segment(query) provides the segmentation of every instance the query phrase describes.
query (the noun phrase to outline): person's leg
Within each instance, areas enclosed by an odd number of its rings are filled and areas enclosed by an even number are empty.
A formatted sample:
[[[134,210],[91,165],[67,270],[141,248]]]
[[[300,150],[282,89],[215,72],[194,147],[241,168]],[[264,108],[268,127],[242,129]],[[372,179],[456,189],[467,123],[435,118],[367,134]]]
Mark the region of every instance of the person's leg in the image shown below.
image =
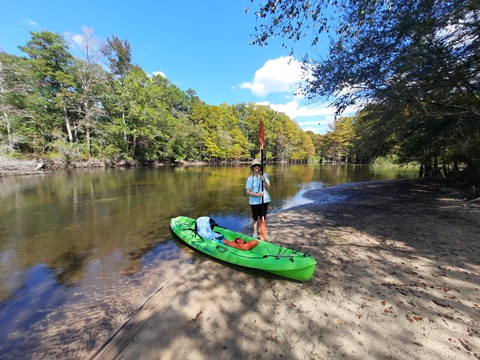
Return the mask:
[[[261,205],[260,210],[259,218],[257,222],[258,235],[259,234],[260,236],[260,232],[262,221],[263,220],[267,221],[266,220],[267,213],[268,209],[268,203],[265,203]],[[266,234],[263,234],[265,237],[265,239],[261,239],[266,241]]]
[[[262,219],[259,217],[255,224],[254,229],[254,234],[255,232],[256,236],[258,236],[260,229]]]
[[[253,229],[252,237],[258,237],[259,225],[260,227],[261,219],[261,207],[260,207],[257,205],[251,205],[252,213],[252,217],[253,223],[252,221]]]
[[[264,203],[262,206],[261,218],[262,217],[266,218],[264,219],[266,220],[268,208],[268,204],[270,203]]]

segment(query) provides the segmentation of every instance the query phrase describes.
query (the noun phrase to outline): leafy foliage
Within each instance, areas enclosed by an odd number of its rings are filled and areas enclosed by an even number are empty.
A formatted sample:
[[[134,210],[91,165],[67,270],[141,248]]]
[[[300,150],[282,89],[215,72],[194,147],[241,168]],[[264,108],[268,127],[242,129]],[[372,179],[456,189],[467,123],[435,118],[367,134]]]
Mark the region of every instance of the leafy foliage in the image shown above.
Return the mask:
[[[115,37],[103,43],[95,37],[91,29],[84,28],[81,45],[82,59],[70,54],[66,41],[61,35],[45,31],[31,33],[32,39],[19,48],[28,56],[18,57],[4,53],[0,53],[0,97],[3,114],[0,123],[0,146],[13,152],[63,158],[67,160],[96,158],[114,161],[134,161],[143,162],[184,160],[231,161],[247,160],[259,156],[257,128],[260,119],[266,123],[268,159],[295,160],[306,160],[315,153],[311,140],[299,127],[297,123],[282,113],[278,113],[267,107],[250,104],[222,105],[218,106],[206,105],[191,88],[184,92],[161,75],[148,76],[141,67],[131,63],[131,51],[130,44]],[[106,60],[110,71],[105,70],[101,63],[101,59]],[[281,147],[276,143],[281,138]]]
[[[449,161],[463,160],[473,169],[480,168],[479,148],[480,128],[480,9],[476,0],[456,1],[428,0],[403,1],[399,0],[319,0],[315,1],[293,0],[272,0],[259,4],[255,14],[261,25],[255,29],[254,44],[266,45],[271,37],[280,36],[295,43],[311,36],[313,46],[325,35],[330,39],[328,56],[319,60],[304,56],[304,67],[311,75],[306,81],[304,92],[308,100],[333,96],[338,115],[354,106],[359,110],[355,125],[358,145],[363,146],[362,153],[372,157],[399,153],[401,159],[418,161],[428,167],[442,157],[445,166]]]

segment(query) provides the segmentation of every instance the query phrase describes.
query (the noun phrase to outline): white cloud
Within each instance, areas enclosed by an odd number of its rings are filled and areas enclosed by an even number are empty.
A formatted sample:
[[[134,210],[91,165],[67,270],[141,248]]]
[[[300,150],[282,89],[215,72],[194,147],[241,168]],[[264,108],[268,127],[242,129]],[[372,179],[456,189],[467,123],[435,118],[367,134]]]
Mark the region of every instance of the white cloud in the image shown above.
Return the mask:
[[[266,99],[256,104],[269,106],[275,111],[284,113],[292,119],[296,119],[308,117],[316,117],[317,121],[313,124],[334,122],[335,108],[329,107],[327,102],[303,105],[304,97],[299,91],[299,85],[305,80],[305,75],[310,76],[310,74],[305,74],[302,68],[302,63],[289,56],[285,56],[272,60],[268,60],[261,68],[256,71],[252,82],[245,82],[240,84],[240,88],[246,89],[250,89],[255,96],[266,97],[269,93],[284,92],[288,93],[287,99],[285,103],[272,103]],[[356,109],[352,109],[345,110],[344,114],[349,115],[355,113]]]
[[[310,130],[316,133],[322,132],[328,123],[333,122],[335,110],[334,108],[328,107],[328,103],[320,103],[305,105],[301,105],[304,100],[304,95],[296,93],[304,78],[301,62],[297,61],[293,57],[289,56],[267,61],[261,68],[257,70],[252,81],[241,83],[240,88],[251,90],[253,95],[264,97],[271,93],[280,92],[289,93],[285,97],[286,103],[273,103],[267,100],[255,103],[261,105],[269,106],[275,111],[284,113],[292,119],[296,120],[302,129],[306,130]]]
[[[327,125],[333,123],[335,119],[335,107],[328,107],[328,103],[320,103],[305,105],[301,105],[301,97],[295,98],[297,99],[283,104],[273,104],[267,101],[259,102],[255,104],[268,106],[278,112],[282,112],[292,119],[295,120],[304,131],[310,130],[317,134],[321,133],[325,133],[328,129]],[[349,116],[355,114],[357,109],[353,107],[348,107],[343,113],[344,116]]]
[[[24,21],[25,22],[30,25],[35,26],[39,25],[38,24],[38,23],[28,18],[25,18]]]
[[[283,112],[288,116],[293,119],[300,117],[323,116],[334,116],[335,109],[331,107],[328,107],[328,104],[320,104],[306,105],[304,106],[300,105],[298,100],[294,100],[288,102],[284,104],[272,104],[267,101],[262,102],[257,104],[270,106],[274,110],[278,112]]]
[[[161,71],[157,71],[152,73],[154,75],[159,75],[165,78],[166,78],[165,74]]]
[[[84,37],[81,35],[77,34],[75,35],[71,35],[71,40],[81,48],[84,47],[84,42],[85,44]]]
[[[304,131],[312,131],[318,134],[328,132],[328,125],[334,122],[336,108],[328,106],[330,102],[317,102],[313,104],[305,104],[304,97],[299,91],[299,85],[304,81],[305,77],[301,62],[297,61],[291,57],[281,57],[276,59],[266,61],[264,65],[256,71],[252,81],[240,84],[240,88],[245,89],[250,89],[253,95],[266,98],[268,94],[282,92],[287,94],[283,97],[277,97],[274,103],[269,100],[263,100],[255,104],[267,106],[278,112],[284,113],[289,117],[297,122]],[[357,109],[349,108],[343,112],[343,115],[348,116],[355,113]],[[284,104],[281,100],[285,100]]]
[[[317,134],[326,132],[328,124],[333,123],[335,116],[335,108],[329,107],[327,103],[306,105],[300,105],[302,98],[297,96],[296,99],[285,104],[273,104],[267,101],[258,102],[255,104],[267,106],[278,112],[282,112],[298,123],[302,130],[307,131],[309,130]]]
[[[239,85],[241,89],[250,89],[255,96],[263,97],[274,92],[295,92],[302,80],[302,72],[301,63],[289,56],[266,61],[264,65],[255,72],[254,79],[250,82],[245,82]]]
[[[308,127],[304,127],[303,129],[305,132],[310,131],[316,134],[319,134],[320,133],[318,128],[307,126]]]

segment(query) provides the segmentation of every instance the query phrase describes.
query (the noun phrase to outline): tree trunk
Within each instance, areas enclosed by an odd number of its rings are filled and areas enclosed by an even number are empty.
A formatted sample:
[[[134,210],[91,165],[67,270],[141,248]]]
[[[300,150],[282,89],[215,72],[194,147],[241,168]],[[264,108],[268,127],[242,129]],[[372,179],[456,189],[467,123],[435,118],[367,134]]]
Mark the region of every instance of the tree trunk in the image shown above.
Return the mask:
[[[67,133],[68,135],[70,144],[74,143],[73,142],[73,137],[70,124],[66,107],[64,106],[63,108],[65,121]]]
[[[89,157],[90,160],[91,158],[91,143],[89,127],[87,125],[86,130],[86,136],[87,146]]]

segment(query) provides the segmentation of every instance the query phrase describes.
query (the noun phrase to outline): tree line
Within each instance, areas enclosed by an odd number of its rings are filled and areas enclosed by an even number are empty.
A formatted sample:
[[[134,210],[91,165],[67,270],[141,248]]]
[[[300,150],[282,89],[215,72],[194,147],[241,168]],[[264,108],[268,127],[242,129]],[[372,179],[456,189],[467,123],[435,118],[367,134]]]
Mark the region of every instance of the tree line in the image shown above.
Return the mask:
[[[389,158],[401,163],[421,163],[421,174],[439,171],[446,173],[458,170],[463,164],[480,178],[480,11],[475,0],[454,1],[426,0],[405,2],[401,0],[268,0],[259,4],[254,14],[261,23],[251,44],[265,46],[271,37],[284,38],[286,42],[310,41],[312,52],[325,35],[330,43],[328,54],[321,58],[311,58],[305,53],[302,60],[308,76],[302,91],[309,101],[332,96],[337,115],[326,134],[320,135],[302,131],[293,119],[268,107],[252,104],[206,105],[191,88],[184,92],[160,75],[148,75],[137,65],[132,64],[130,43],[113,37],[100,42],[87,27],[83,29],[81,58],[71,55],[65,39],[58,34],[45,31],[34,33],[26,45],[19,47],[26,56],[19,57],[0,52],[0,151],[27,154],[43,154],[73,159],[86,158],[145,161],[197,160],[215,161],[249,159],[258,156],[257,124],[261,118],[265,125],[267,159],[275,161],[319,161],[354,163],[369,163],[380,158]],[[343,112],[353,106],[356,112],[353,116],[342,116]]]
[[[266,158],[273,161],[307,161],[315,155],[312,137],[305,133],[294,120],[265,106],[248,103],[212,105],[205,104],[191,88],[184,92],[162,75],[149,75],[139,66],[131,63],[131,44],[114,36],[103,41],[95,37],[91,29],[84,27],[80,46],[82,56],[73,56],[64,36],[49,31],[31,32],[31,39],[19,48],[25,55],[20,57],[0,51],[0,154],[32,155],[67,160],[89,160],[151,162],[155,161],[168,162],[183,160],[194,161],[232,161],[249,160],[259,155],[258,132],[259,119],[264,122],[266,139],[265,152]]]

